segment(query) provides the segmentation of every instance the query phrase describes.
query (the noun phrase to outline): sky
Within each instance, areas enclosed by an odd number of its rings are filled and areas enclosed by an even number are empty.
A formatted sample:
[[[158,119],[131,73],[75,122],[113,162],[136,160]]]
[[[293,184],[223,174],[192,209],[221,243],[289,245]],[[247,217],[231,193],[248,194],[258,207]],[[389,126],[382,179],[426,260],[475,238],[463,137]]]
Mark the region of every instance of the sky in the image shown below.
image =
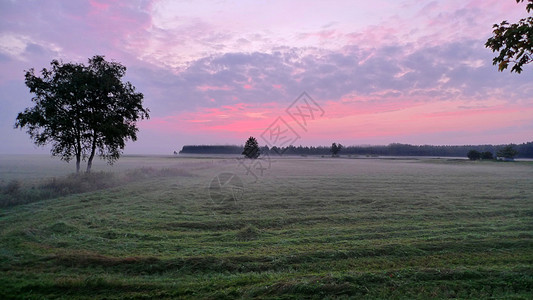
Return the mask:
[[[67,0],[0,0],[0,153],[48,153],[49,147],[37,148],[23,130],[13,128],[17,114],[32,105],[30,92],[24,84],[24,70],[47,68],[53,59],[83,63],[96,54],[127,66],[125,80],[130,81],[144,96],[144,105],[150,109],[150,119],[138,122],[138,141],[127,143],[124,154],[169,154],[187,144],[243,144],[249,136],[257,137],[260,145],[329,145],[334,142],[350,145],[383,145],[395,142],[401,143],[445,145],[522,143],[533,140],[533,65],[526,66],[521,74],[498,72],[491,62],[495,54],[483,45],[492,32],[492,25],[505,20],[514,22],[527,16],[524,3],[518,4],[513,0],[444,0],[434,1],[400,0],[350,1],[260,1],[96,0],[83,1]]]

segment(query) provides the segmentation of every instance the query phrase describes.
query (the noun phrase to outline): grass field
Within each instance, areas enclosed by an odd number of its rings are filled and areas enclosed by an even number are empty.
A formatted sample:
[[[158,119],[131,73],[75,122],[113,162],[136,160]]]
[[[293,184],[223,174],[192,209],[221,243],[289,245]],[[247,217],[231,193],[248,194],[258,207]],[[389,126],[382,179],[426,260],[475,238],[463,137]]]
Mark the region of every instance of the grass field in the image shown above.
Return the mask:
[[[44,298],[85,299],[203,298],[210,299],[231,298],[298,299],[348,298],[417,299],[438,298],[533,299],[533,162],[472,162],[464,160],[418,159],[277,158],[257,181],[234,160],[219,158],[125,157],[113,168],[97,164],[95,174],[87,178],[97,183],[79,190],[58,188],[77,179],[67,175],[73,166],[30,159],[5,159],[0,162],[0,182],[8,198],[52,186],[62,195],[25,204],[0,207],[0,298],[40,299]],[[241,179],[243,189],[213,190],[212,179],[224,172],[233,172]],[[14,180],[19,183],[10,195],[7,189]]]

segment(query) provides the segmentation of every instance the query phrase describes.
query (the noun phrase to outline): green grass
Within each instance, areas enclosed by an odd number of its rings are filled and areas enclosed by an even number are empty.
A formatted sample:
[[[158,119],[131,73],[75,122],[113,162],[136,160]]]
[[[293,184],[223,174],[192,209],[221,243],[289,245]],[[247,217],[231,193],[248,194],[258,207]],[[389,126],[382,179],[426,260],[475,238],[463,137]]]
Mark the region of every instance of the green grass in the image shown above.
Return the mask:
[[[412,160],[303,158],[278,158],[257,182],[232,159],[156,158],[126,158],[120,163],[133,169],[119,166],[113,174],[104,173],[110,186],[95,185],[87,190],[71,189],[60,197],[0,208],[0,298],[40,299],[45,298],[81,299],[206,298],[321,299],[325,298],[414,299],[440,298],[529,299],[533,297],[533,164],[526,162],[503,163],[421,159]],[[222,172],[236,172],[245,186],[242,196],[215,204],[210,200],[208,186],[214,176]],[[23,176],[10,176],[22,182],[21,190],[28,188]],[[58,176],[56,182],[69,182],[69,176]]]

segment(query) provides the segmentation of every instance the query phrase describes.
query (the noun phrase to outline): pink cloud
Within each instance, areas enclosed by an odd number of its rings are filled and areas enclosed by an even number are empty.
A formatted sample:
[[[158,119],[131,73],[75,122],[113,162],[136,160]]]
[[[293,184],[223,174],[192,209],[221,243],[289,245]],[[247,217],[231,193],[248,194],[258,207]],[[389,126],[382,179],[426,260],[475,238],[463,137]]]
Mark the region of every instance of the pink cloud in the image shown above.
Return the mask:
[[[195,87],[199,90],[204,92],[207,91],[229,91],[233,89],[233,88],[227,85],[219,86],[202,85]]]
[[[202,132],[216,132],[225,131],[228,133],[245,131],[260,127],[269,122],[269,117],[273,117],[278,109],[278,103],[267,103],[260,106],[243,103],[238,103],[234,105],[225,105],[220,107],[210,108],[203,108],[193,112],[186,112],[175,115],[153,118],[146,122],[144,126],[169,131],[180,130]]]
[[[330,40],[334,38],[338,38],[338,35],[343,34],[338,32],[335,30],[331,29],[329,30],[323,30],[316,32],[303,33],[298,36],[300,39],[304,39],[317,38],[320,40]]]
[[[434,133],[436,139],[423,141],[419,143],[438,143],[438,133],[458,131],[471,135],[521,123],[526,124],[533,113],[533,108],[520,106],[510,107],[498,104],[484,108],[465,109],[463,101],[451,101],[432,103],[409,101],[395,103],[394,101],[380,105],[363,101],[352,100],[351,102],[327,102],[322,106],[326,113],[323,118],[309,121],[309,127],[307,132],[300,131],[302,138],[298,143],[311,144],[313,140],[323,145],[333,138],[348,144],[359,144],[378,139],[387,140],[391,142],[401,141],[402,137],[417,135],[422,136]],[[151,120],[145,126],[171,132],[175,131],[196,132],[204,136],[223,136],[236,144],[246,135],[260,136],[269,125],[279,116],[283,117],[294,129],[299,130],[296,124],[285,113],[283,107],[276,103],[255,106],[241,103],[235,105],[207,109]],[[495,101],[487,101],[488,105]]]
[[[96,10],[97,11],[107,11],[110,6],[110,4],[108,3],[104,3],[94,0],[90,0],[89,2],[92,8]]]

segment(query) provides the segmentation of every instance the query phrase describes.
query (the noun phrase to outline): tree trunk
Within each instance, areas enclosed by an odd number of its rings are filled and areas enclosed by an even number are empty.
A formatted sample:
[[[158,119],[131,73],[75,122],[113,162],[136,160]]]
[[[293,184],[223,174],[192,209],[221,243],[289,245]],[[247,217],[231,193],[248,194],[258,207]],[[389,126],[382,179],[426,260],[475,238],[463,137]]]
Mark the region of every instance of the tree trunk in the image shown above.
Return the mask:
[[[79,173],[80,169],[80,166],[81,158],[79,154],[76,154],[76,173]]]
[[[96,141],[97,139],[96,134],[94,134],[93,139],[91,150],[91,153],[88,160],[86,173],[90,173],[92,165],[92,162],[95,155],[96,145]]]
[[[75,147],[76,155],[76,173],[78,174],[80,171],[80,167],[82,155],[81,138],[81,132],[80,128],[79,121],[76,121],[75,133],[76,135],[76,149]]]

